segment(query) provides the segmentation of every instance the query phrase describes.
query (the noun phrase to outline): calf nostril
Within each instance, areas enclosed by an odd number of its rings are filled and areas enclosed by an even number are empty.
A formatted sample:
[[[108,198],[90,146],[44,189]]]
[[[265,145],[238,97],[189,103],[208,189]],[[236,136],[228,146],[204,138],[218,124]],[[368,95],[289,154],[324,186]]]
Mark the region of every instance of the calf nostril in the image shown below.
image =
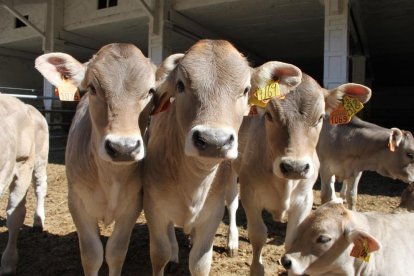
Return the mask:
[[[304,167],[303,171],[306,173],[309,171],[310,165],[308,164],[307,163]]]
[[[284,268],[286,269],[290,269],[292,265],[292,263],[290,259],[285,255],[284,255],[281,260],[281,262]]]
[[[232,133],[229,137],[228,142],[228,144],[232,144],[235,140],[235,138],[233,134]]]
[[[192,138],[194,143],[195,147],[201,150],[206,148],[207,147],[207,143],[201,136],[201,135],[200,131],[194,131]]]
[[[284,174],[290,173],[293,169],[293,166],[290,165],[286,163],[281,163],[280,166],[281,172]]]
[[[138,149],[141,145],[141,144],[140,140],[137,140],[137,141],[133,150],[134,150]]]
[[[110,157],[115,157],[117,153],[117,152],[112,145],[112,144],[108,139],[105,143],[105,149],[107,153]]]

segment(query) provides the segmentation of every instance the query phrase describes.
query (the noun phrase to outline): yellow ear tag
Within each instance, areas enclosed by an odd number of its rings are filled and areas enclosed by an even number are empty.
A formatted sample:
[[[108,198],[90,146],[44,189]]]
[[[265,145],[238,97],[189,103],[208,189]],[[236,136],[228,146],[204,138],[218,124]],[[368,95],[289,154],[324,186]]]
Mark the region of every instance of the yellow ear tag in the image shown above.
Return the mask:
[[[356,258],[363,260],[361,261],[369,262],[370,258],[370,256],[368,242],[366,239],[360,239],[354,242],[354,246],[351,251],[350,256],[352,256]]]
[[[278,82],[276,81],[270,81],[266,86],[259,89],[255,92],[256,95],[258,100],[260,101],[270,99],[276,97],[280,97],[281,95],[280,90],[280,86]]]
[[[345,124],[349,123],[353,116],[361,110],[362,110],[364,106],[363,105],[357,98],[355,98],[348,96],[344,96],[342,104],[339,104],[337,108],[330,113],[330,123],[331,125],[338,124]]]
[[[270,81],[266,86],[258,89],[249,99],[248,104],[257,106],[261,108],[265,108],[270,99],[275,97],[280,99],[284,99],[285,97],[281,95],[279,82],[277,81]]]
[[[63,101],[79,101],[80,99],[80,94],[78,89],[73,83],[68,80],[63,79],[61,84],[58,87],[57,85],[57,90],[59,97],[60,100]]]

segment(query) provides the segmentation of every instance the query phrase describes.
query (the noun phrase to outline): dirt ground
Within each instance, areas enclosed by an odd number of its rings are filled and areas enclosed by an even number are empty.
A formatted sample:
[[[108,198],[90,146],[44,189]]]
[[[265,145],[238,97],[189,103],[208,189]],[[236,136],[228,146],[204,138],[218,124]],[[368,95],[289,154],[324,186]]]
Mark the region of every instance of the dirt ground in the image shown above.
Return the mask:
[[[32,230],[32,218],[35,205],[33,189],[29,190],[28,197],[26,219],[20,233],[18,243],[19,254],[18,275],[83,275],[80,259],[77,234],[67,207],[67,183],[64,164],[53,164],[53,162],[62,163],[62,157],[53,157],[48,167],[48,194],[46,200],[46,219],[44,231],[40,233]],[[237,215],[237,223],[239,227],[239,236],[240,243],[238,256],[233,258],[228,257],[225,250],[228,220],[226,214],[216,234],[211,275],[248,275],[252,255],[251,248],[247,237],[245,213],[240,206]],[[399,204],[399,196],[406,185],[401,182],[382,177],[374,173],[365,173],[361,182],[357,208],[360,212],[373,210],[389,212]],[[151,267],[149,255],[149,245],[148,230],[142,213],[134,228],[126,260],[123,269],[123,275],[151,275]],[[272,222],[271,217],[264,213],[265,220],[268,226],[269,232],[267,244],[264,248],[263,257],[267,275],[276,275],[284,270],[278,264],[278,260],[283,253],[283,247],[285,224]],[[177,236],[180,247],[180,265],[177,272],[169,275],[189,275],[188,266],[189,243],[187,238],[180,229],[176,229]],[[0,202],[0,251],[4,250],[7,240],[7,230],[5,226],[7,195],[3,195]],[[101,228],[102,240],[105,243],[111,231],[111,227]],[[314,208],[320,205],[320,193],[316,187]],[[108,275],[108,270],[104,263],[99,275]]]

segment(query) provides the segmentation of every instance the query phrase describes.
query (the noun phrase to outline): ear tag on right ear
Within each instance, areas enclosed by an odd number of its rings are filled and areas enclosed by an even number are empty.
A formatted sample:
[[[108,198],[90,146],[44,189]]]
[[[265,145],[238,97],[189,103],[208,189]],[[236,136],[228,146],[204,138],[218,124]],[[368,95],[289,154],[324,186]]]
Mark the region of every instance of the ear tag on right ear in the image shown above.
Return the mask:
[[[354,246],[351,251],[350,256],[360,259],[366,262],[369,262],[370,258],[370,256],[368,242],[366,239],[359,239],[354,242]]]
[[[57,92],[60,100],[63,101],[78,101],[80,100],[80,96],[79,89],[71,82],[67,80],[63,79],[61,84],[58,86],[57,87]]]
[[[259,101],[265,100],[276,97],[281,97],[280,86],[278,82],[279,81],[271,81],[264,87],[258,89],[255,93]]]
[[[345,124],[349,123],[353,116],[358,112],[364,108],[363,104],[356,98],[355,98],[348,96],[344,96],[343,101],[341,104],[339,104],[337,108],[330,113],[330,123],[331,125],[338,124]]]

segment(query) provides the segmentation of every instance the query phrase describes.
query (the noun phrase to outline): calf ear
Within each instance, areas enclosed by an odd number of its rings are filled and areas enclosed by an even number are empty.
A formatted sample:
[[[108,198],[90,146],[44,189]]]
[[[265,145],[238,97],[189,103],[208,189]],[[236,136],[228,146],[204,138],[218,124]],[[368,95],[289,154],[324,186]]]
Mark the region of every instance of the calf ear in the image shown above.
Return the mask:
[[[366,248],[367,252],[365,253],[370,253],[381,249],[381,245],[379,241],[371,235],[368,233],[362,230],[358,229],[354,229],[346,232],[346,238],[349,242],[354,244],[354,246],[351,252],[355,252],[356,253],[362,252],[365,250],[364,246],[364,242],[366,244]],[[364,257],[362,256],[353,256],[356,257]]]
[[[327,112],[329,112],[337,108],[337,106],[341,103],[344,96],[347,95],[356,98],[361,102],[364,103],[368,102],[371,96],[371,89],[363,85],[358,84],[354,83],[348,83],[339,86],[331,90],[324,90],[325,102],[325,108]]]
[[[71,56],[67,54],[61,53],[49,53],[39,56],[35,61],[35,67],[49,82],[55,86],[60,86],[64,82],[69,80],[71,83],[77,87],[79,87],[85,75],[86,67],[81,63]]]
[[[403,138],[403,133],[400,129],[396,128],[391,128],[391,133],[390,133],[388,146],[391,152],[395,151],[395,147],[398,147],[401,142]]]
[[[157,69],[156,74],[156,84],[157,88],[155,93],[153,97],[153,109],[150,115],[154,115],[167,109],[170,103],[170,98],[173,96],[169,90],[169,81],[168,81],[172,71],[175,69],[185,54],[174,54],[167,57]]]
[[[252,88],[251,91],[255,91],[267,85],[271,81],[279,81],[281,96],[285,95],[295,88],[301,83],[302,79],[302,74],[301,70],[297,67],[291,64],[280,62],[275,61],[271,61],[266,63],[261,66],[254,69],[251,79]]]

